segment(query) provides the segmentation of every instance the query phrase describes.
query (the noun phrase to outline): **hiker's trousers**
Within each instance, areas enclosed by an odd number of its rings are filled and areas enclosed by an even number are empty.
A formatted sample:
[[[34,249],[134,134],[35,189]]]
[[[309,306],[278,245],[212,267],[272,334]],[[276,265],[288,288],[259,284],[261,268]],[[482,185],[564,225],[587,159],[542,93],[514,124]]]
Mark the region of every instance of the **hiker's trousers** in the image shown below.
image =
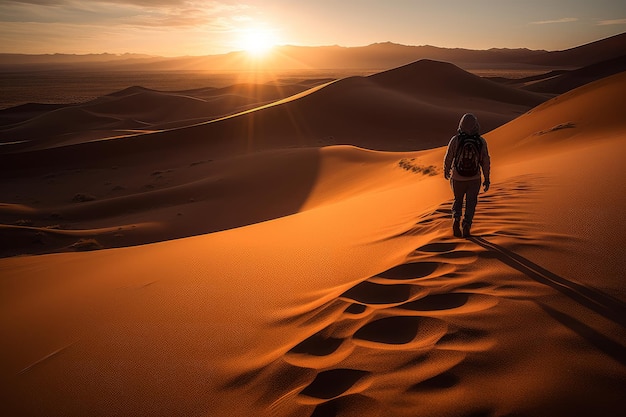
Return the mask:
[[[455,218],[460,219],[462,215],[463,203],[465,199],[465,215],[463,221],[465,223],[471,224],[473,220],[478,200],[478,195],[480,191],[481,183],[481,179],[479,178],[474,180],[457,180],[451,179],[451,185],[454,195],[454,202],[452,208],[452,216]]]

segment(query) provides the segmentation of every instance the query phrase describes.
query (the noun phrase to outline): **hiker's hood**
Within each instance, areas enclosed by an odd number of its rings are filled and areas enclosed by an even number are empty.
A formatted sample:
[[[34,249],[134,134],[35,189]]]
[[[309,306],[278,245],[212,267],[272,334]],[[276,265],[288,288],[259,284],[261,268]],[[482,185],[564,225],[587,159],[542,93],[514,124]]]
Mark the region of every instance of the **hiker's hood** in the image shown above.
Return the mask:
[[[465,133],[471,135],[478,134],[480,130],[480,126],[476,117],[476,116],[470,113],[465,113],[462,117],[459,124],[459,133]]]

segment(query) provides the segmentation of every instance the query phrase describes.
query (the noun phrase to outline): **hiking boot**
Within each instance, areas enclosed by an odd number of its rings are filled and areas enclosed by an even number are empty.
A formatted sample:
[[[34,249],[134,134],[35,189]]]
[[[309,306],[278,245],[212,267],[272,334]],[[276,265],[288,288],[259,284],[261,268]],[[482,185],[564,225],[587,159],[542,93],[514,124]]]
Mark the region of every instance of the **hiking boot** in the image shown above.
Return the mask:
[[[471,228],[471,224],[469,223],[464,223],[463,226],[463,237],[467,238],[471,237],[471,233],[470,230]]]
[[[459,218],[455,218],[453,224],[453,233],[455,237],[461,237],[463,236],[461,231],[460,224],[460,220]]]

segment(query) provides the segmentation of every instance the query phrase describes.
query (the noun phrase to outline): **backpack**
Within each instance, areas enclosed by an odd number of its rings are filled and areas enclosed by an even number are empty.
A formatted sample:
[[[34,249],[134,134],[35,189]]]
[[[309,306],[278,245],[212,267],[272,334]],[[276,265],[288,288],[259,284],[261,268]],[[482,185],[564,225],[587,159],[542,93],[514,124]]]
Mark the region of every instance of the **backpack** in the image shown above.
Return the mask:
[[[469,135],[465,133],[460,133],[458,136],[458,142],[455,160],[455,167],[458,174],[462,176],[470,177],[479,174],[480,164],[480,157],[482,145],[482,141],[479,135]]]

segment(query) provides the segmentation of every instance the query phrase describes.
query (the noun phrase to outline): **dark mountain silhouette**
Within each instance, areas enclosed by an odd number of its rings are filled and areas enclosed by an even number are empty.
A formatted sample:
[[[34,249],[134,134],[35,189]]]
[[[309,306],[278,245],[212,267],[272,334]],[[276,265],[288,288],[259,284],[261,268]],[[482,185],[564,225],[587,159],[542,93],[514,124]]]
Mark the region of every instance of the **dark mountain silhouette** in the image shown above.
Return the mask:
[[[582,67],[609,60],[620,57],[626,53],[626,32],[621,34],[562,51],[553,51],[527,58],[524,62],[535,65],[549,66],[576,67]]]
[[[133,70],[142,71],[202,70],[233,71],[250,69],[275,70],[313,70],[346,69],[375,72],[404,65],[422,59],[428,59],[453,63],[465,69],[483,68],[520,67],[539,69],[543,67],[560,68],[577,68],[622,56],[626,48],[626,33],[562,51],[554,51],[519,49],[501,49],[475,50],[456,48],[444,48],[426,45],[422,46],[411,46],[385,42],[359,47],[323,46],[315,47],[293,46],[278,46],[261,61],[253,59],[246,52],[234,52],[218,55],[176,57],[172,58],[130,54],[120,55],[105,54],[85,55],[36,55],[0,54],[0,71],[47,69]]]

